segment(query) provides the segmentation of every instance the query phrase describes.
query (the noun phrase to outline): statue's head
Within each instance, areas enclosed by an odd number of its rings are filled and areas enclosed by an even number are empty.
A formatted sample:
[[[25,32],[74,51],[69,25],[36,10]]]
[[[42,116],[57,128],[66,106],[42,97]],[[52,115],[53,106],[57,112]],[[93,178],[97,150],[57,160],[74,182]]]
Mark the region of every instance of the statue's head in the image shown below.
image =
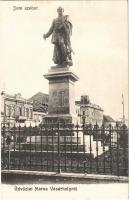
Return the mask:
[[[62,7],[58,7],[57,10],[58,14],[61,15],[63,14],[64,10]]]

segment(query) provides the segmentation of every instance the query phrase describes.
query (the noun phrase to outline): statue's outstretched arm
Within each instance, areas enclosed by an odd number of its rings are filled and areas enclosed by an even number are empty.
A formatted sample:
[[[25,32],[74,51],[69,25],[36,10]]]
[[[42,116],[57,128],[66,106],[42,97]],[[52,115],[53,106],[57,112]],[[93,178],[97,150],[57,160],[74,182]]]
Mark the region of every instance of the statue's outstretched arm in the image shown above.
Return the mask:
[[[48,38],[52,33],[54,28],[54,21],[53,21],[51,26],[48,32],[45,34],[43,36],[44,39]]]

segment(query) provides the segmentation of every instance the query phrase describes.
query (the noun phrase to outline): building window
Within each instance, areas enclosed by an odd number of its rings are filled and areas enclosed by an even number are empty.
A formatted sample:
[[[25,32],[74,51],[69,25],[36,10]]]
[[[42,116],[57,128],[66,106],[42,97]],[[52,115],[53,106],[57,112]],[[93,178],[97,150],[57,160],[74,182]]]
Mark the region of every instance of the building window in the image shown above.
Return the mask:
[[[33,109],[31,107],[30,112],[30,117],[32,120],[33,116]]]
[[[85,124],[85,117],[82,118],[82,123]]]
[[[34,120],[36,121],[37,117],[36,113],[34,116]]]
[[[22,116],[22,109],[23,108],[19,107],[19,116]]]
[[[85,116],[85,111],[83,111],[83,116]]]
[[[11,117],[15,117],[15,107],[13,105],[11,108]]]
[[[23,105],[22,108],[22,116],[25,116],[25,109]]]
[[[11,113],[11,106],[7,105],[6,106],[6,116],[10,117]]]
[[[27,116],[26,113],[26,108],[25,108],[24,112],[25,118]]]
[[[25,108],[25,117],[29,118],[29,108]]]
[[[26,108],[26,117],[29,118],[29,108]]]

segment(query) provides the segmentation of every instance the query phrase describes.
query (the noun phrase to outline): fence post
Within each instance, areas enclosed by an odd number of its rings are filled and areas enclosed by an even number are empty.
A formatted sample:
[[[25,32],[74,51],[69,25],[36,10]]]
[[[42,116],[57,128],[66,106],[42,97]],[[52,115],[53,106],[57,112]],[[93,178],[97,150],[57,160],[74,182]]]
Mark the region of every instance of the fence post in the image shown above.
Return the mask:
[[[116,127],[117,137],[117,174],[119,177],[119,128],[118,130],[119,126],[118,128],[118,123],[116,123]]]
[[[40,143],[41,147],[41,171],[43,168],[43,157],[42,159],[43,155],[43,152],[42,154],[43,150],[43,142],[42,133],[43,135],[42,130],[42,125],[41,128],[40,132],[41,134],[40,133],[41,139],[41,145]],[[35,149],[36,151],[36,147],[37,137],[35,137]],[[39,155],[40,155],[40,154],[39,153]]]
[[[23,133],[25,137],[24,151],[24,167],[23,165],[24,169],[25,169],[27,165],[27,145],[26,144],[27,140],[26,131],[27,133],[26,122],[24,125],[24,129]]]
[[[72,140],[72,130],[70,130],[70,136],[71,144],[70,142],[71,146],[71,153],[70,151],[71,157],[70,155],[71,159],[71,164],[70,169],[71,167],[71,173],[72,171],[73,159],[72,158],[73,154],[72,156],[72,147],[73,149]]]
[[[61,173],[60,158],[60,123],[58,121],[58,173]]]
[[[6,143],[8,146],[8,171],[10,168],[10,146],[11,140],[10,136],[7,136]]]
[[[96,141],[96,157],[97,155],[96,159],[97,169],[97,173],[99,173],[99,167],[98,154],[98,126],[97,121],[95,127]]]
[[[77,138],[77,172],[79,169],[79,129],[78,131],[79,127],[78,122],[76,126]]]
[[[30,122],[30,128],[29,126],[30,132],[30,141],[29,146],[30,144],[30,153],[29,151],[30,155],[30,159],[29,162],[30,168],[31,170],[31,147],[32,149],[31,140],[31,133],[32,129],[31,124]]]
[[[51,131],[52,135],[52,168],[53,172],[55,168],[54,165],[55,159],[54,150],[55,152],[54,147],[54,141],[55,143],[54,138],[57,138],[53,136],[55,136],[54,127],[52,123],[52,133]]]
[[[93,135],[92,132],[92,125],[90,124],[88,128],[89,128],[89,132],[90,138],[89,137],[90,141],[90,174],[92,171],[92,148],[91,135]]]
[[[85,121],[83,121],[82,130],[83,128],[83,157],[84,161],[83,164],[85,161],[85,133],[84,135],[85,129]],[[82,167],[84,168],[83,171],[85,171],[85,165]]]
[[[113,125],[109,124],[109,139],[110,145],[109,143],[110,147],[109,145],[110,151],[110,171],[112,175],[112,126]]]
[[[86,161],[82,162],[84,163],[84,175],[86,173],[86,169],[85,171],[86,167]]]
[[[8,171],[10,168],[10,145],[8,145]]]
[[[127,129],[125,124],[124,123],[122,127],[123,131],[123,141],[124,145],[123,149],[124,147],[123,152],[124,152],[123,155],[123,159],[124,163],[122,164],[124,164],[123,169],[124,167],[124,173],[125,171],[124,175],[128,175],[127,174],[125,174],[129,172],[126,172],[127,168],[127,163],[128,165],[127,161],[127,157],[126,146],[127,146],[126,142],[129,143],[127,142],[126,133]]]
[[[102,125],[102,130],[101,134],[102,132],[102,136],[103,150],[103,171],[105,175],[105,127],[103,123]]]
[[[2,129],[3,143],[2,155],[3,153],[2,157],[3,155],[3,168],[7,168],[4,166],[6,165],[5,158],[6,157],[5,154],[5,124],[3,124]]]
[[[15,155],[16,146],[16,127],[14,122],[14,126],[13,129],[14,127],[14,132],[13,137],[14,135],[13,139],[14,147],[13,145],[14,151],[13,149],[14,153],[13,151],[14,155],[13,153],[14,157],[14,170],[15,168],[16,154]]]

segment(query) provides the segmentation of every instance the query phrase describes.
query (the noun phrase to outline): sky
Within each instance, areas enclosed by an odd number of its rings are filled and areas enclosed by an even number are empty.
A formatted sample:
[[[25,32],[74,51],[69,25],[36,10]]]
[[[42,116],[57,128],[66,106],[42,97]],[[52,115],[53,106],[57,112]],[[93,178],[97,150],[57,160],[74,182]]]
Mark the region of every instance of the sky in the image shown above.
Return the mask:
[[[124,96],[125,106],[125,116],[127,119],[128,101],[128,49],[127,16],[127,1],[111,0],[94,1],[90,0],[91,1],[34,1],[26,2],[22,1],[4,2],[0,2],[0,18],[1,26],[0,49],[1,55],[0,64],[1,78],[0,80],[1,90],[5,90],[7,93],[12,94],[21,93],[24,98],[29,98],[38,92],[49,93],[48,88],[48,81],[42,76],[47,73],[50,66],[55,66],[52,60],[53,50],[53,46],[51,43],[51,36],[46,41],[42,37],[49,29],[53,19],[57,17],[56,8],[61,5],[64,9],[64,14],[69,14],[73,27],[73,31],[71,39],[72,47],[75,53],[73,56],[73,69],[79,77],[79,81],[75,85],[76,100],[80,100],[80,95],[84,94],[89,95],[91,102],[100,106],[104,109],[104,113],[111,116],[115,119],[122,118],[122,92]],[[38,7],[36,10],[24,10],[26,6]],[[22,7],[22,10],[17,10],[13,11],[14,6]]]

